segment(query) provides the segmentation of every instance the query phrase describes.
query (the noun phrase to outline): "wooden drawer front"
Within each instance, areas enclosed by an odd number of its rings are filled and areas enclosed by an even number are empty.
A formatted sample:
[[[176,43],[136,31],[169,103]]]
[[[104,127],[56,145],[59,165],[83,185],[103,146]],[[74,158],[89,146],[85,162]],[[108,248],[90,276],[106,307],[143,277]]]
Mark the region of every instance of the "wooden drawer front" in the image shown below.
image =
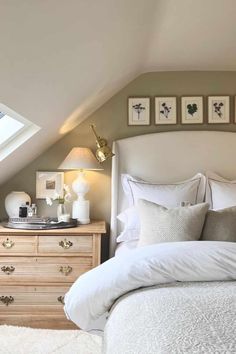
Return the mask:
[[[0,313],[5,312],[9,313],[13,312],[42,311],[59,311],[63,312],[63,301],[65,293],[68,291],[69,287],[49,287],[15,286],[2,286],[0,290]]]
[[[52,283],[59,282],[73,282],[82,274],[92,268],[92,257],[50,257],[0,257],[0,282],[10,283],[15,282],[19,283],[32,282],[48,282]]]
[[[0,236],[0,254],[5,254],[3,255],[10,254],[31,254],[35,252],[36,248],[36,237],[34,236],[14,236],[8,235],[10,236],[5,235],[7,236]]]
[[[39,241],[38,252],[41,253],[60,254],[87,253],[91,253],[93,249],[93,237],[91,236],[39,236]]]

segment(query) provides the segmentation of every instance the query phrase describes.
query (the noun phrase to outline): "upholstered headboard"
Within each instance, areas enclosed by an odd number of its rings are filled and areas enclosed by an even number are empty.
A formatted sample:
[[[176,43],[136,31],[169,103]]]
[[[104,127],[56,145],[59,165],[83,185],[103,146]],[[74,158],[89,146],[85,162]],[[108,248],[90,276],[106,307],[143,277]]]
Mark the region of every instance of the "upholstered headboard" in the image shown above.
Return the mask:
[[[127,207],[127,202],[122,189],[120,177],[122,173],[128,173],[134,176],[139,177],[151,182],[175,182],[192,177],[195,173],[210,170],[215,172],[227,178],[236,178],[236,133],[227,132],[205,131],[183,131],[179,132],[169,132],[149,134],[134,137],[120,140],[113,143],[113,150],[115,154],[112,166],[112,193],[111,226],[110,255],[114,253],[116,239],[121,227],[117,221],[117,215]]]

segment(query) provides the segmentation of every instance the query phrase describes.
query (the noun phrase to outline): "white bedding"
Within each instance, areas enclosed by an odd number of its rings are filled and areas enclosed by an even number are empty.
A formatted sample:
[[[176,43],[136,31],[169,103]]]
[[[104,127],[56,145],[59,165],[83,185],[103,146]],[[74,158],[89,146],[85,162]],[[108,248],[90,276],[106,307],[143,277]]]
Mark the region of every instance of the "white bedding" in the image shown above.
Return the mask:
[[[114,257],[96,268],[82,275],[73,285],[65,297],[65,311],[68,317],[82,329],[90,329],[96,327],[96,321],[103,317],[118,298],[136,289],[156,285],[167,284],[175,282],[221,281],[236,280],[236,243],[225,242],[201,241],[187,241],[189,242],[166,243],[142,247],[136,249],[129,253],[129,258],[125,253],[118,257]]]
[[[135,249],[136,248],[138,243],[138,239],[136,240],[135,240],[123,242],[118,243],[115,251],[115,256],[119,256],[125,253]]]
[[[110,354],[228,354],[236,353],[236,282],[192,282],[167,284],[151,288],[147,288],[135,291],[121,297],[112,308],[110,316],[105,328],[104,334],[103,353]]]

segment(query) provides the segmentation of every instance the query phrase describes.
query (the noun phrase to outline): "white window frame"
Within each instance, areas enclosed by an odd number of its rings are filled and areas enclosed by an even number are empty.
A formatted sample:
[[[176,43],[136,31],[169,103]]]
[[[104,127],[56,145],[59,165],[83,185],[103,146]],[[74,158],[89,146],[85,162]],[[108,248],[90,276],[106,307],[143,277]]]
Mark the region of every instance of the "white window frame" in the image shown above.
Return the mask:
[[[3,112],[8,115],[12,118],[24,124],[24,126],[0,145],[0,162],[4,159],[25,142],[29,139],[41,129],[40,127],[25,118],[5,105],[1,103],[0,104],[0,111]]]

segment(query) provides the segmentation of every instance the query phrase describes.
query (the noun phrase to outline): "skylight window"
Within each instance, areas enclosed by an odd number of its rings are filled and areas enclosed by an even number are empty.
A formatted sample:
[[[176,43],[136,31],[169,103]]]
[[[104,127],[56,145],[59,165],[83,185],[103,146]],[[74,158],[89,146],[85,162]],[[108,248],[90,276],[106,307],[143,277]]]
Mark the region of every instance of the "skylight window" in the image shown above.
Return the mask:
[[[0,103],[0,162],[25,142],[41,129],[39,127],[12,110],[6,106]]]
[[[6,114],[5,114],[2,112],[0,112],[0,144],[4,143],[6,141],[11,137],[13,136],[18,132],[24,127],[24,124],[12,118]]]

